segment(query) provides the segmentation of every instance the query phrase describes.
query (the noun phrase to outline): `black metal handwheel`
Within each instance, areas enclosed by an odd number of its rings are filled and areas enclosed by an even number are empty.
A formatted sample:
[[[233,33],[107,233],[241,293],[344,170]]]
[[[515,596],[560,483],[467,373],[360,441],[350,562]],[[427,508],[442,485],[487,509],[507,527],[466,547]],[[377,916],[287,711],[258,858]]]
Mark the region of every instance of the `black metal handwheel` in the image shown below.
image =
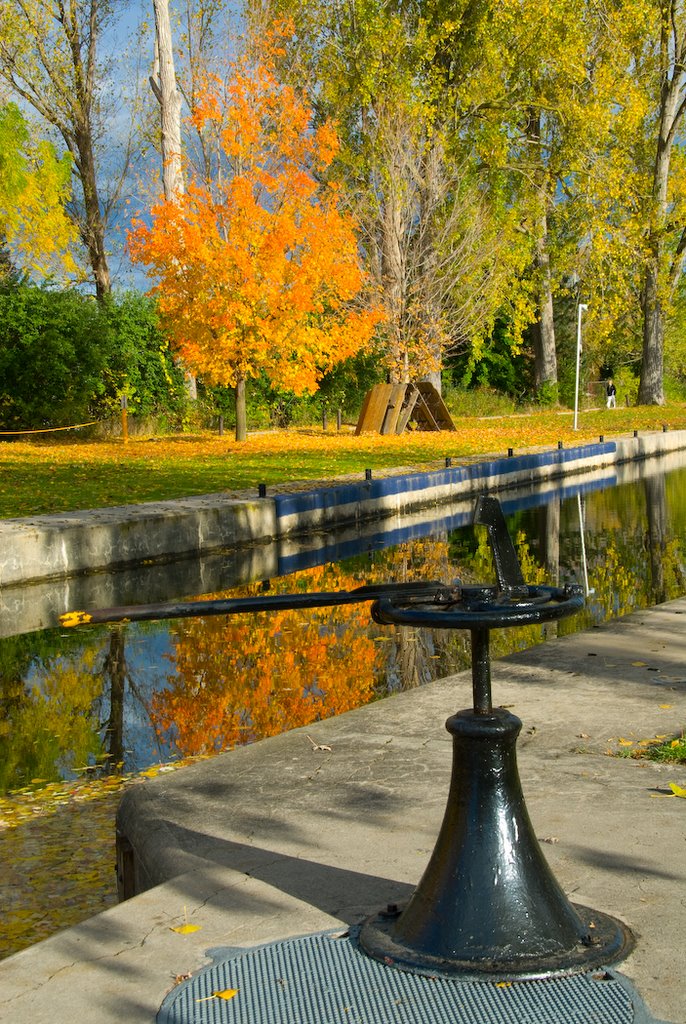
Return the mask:
[[[433,603],[409,601],[392,597],[377,599],[372,606],[372,616],[377,623],[410,625],[433,628],[472,629],[488,629],[542,623],[558,620],[575,613],[584,606],[583,588],[575,584],[563,587],[541,586],[522,586],[515,595],[505,592],[496,587],[477,586],[460,588],[460,599],[449,603]]]

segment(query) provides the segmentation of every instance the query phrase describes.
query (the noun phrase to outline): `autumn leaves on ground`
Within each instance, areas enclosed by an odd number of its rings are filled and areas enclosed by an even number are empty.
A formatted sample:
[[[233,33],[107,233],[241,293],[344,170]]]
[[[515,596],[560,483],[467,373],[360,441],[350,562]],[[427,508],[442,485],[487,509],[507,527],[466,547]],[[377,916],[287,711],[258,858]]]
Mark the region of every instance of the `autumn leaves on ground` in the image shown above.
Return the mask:
[[[4,518],[178,498],[192,495],[257,488],[260,482],[270,486],[301,480],[327,480],[344,474],[364,474],[364,470],[411,466],[427,468],[450,456],[456,461],[488,455],[504,456],[511,447],[516,454],[530,447],[555,446],[560,439],[566,447],[634,431],[686,428],[686,405],[582,411],[577,432],[573,430],[573,413],[551,411],[500,418],[454,418],[456,432],[416,433],[385,437],[374,435],[355,437],[349,424],[340,431],[318,427],[254,433],[242,444],[212,433],[132,437],[126,445],[121,439],[79,442],[74,435],[48,434],[0,445],[0,517]]]
[[[343,474],[363,474],[365,469],[437,465],[449,454],[455,462],[488,454],[504,455],[511,446],[516,452],[561,441],[567,446],[638,429],[686,428],[686,409],[681,407],[585,412],[580,431],[573,432],[571,414],[550,412],[509,418],[456,421],[456,433],[416,433],[399,437],[353,436],[350,426],[339,433],[316,428],[253,434],[244,445],[212,434],[85,442],[47,440],[11,442],[0,446],[2,473],[0,511],[6,517],[179,497],[190,494],[254,489],[260,481],[274,488],[304,479],[329,480]],[[22,790],[0,798],[0,888],[4,910],[0,956],[9,954],[116,903],[114,868],[114,814],[124,785],[144,784],[147,776],[173,768],[159,765],[136,777],[107,776],[98,780],[48,784],[38,777]],[[258,731],[264,736],[313,721],[313,701],[302,700],[309,661],[303,648],[300,670],[294,662],[292,673],[301,680],[280,711],[288,710],[283,721],[264,720]],[[158,709],[161,729],[173,722],[183,732],[186,720],[180,706],[189,696],[177,688],[168,693],[166,705]],[[342,692],[326,713],[336,713],[372,698],[371,679],[365,679],[363,693]],[[238,624],[233,622],[211,656],[235,643]],[[217,709],[209,706],[201,722],[202,734],[214,736],[219,726],[208,719]],[[235,710],[241,701],[237,688],[227,687],[226,698]],[[256,720],[271,713],[269,702],[257,702]],[[373,665],[375,645],[355,663]],[[186,745],[191,756],[206,756],[207,751],[192,743]],[[342,671],[341,686],[351,683]],[[243,738],[230,736],[228,746]]]

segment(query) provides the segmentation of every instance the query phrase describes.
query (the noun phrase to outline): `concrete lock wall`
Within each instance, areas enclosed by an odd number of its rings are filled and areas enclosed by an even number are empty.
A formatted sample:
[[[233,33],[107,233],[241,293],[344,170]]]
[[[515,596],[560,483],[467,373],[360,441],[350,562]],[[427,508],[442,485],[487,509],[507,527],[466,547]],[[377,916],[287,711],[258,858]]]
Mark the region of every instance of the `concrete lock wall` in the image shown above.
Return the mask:
[[[589,471],[605,466],[686,448],[686,430],[497,459],[425,472],[402,473],[325,488],[307,489],[260,498],[231,499],[219,493],[175,501],[149,503],[1,521],[2,545],[0,560],[0,587],[152,561],[167,561],[221,548],[237,548],[331,527],[448,503],[485,491],[493,491]]]

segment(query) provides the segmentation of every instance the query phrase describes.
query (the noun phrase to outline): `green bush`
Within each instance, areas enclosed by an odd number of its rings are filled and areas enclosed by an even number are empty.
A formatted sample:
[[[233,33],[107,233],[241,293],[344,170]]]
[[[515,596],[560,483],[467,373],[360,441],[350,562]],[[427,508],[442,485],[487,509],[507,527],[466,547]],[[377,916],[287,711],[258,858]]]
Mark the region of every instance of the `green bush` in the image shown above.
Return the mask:
[[[443,399],[453,417],[482,417],[511,415],[517,408],[516,402],[511,396],[500,393],[491,388],[485,387],[467,388],[453,387],[449,385],[443,387]]]
[[[182,373],[173,363],[159,326],[155,302],[133,292],[100,304],[77,291],[60,291],[7,276],[0,285],[0,428],[6,430],[24,430],[65,426],[88,421],[106,419],[119,412],[121,395],[127,394],[130,413],[141,416],[164,415],[177,427],[182,421],[187,400]]]
[[[331,421],[339,408],[345,421],[356,422],[366,393],[374,384],[384,379],[385,373],[377,352],[364,352],[346,360],[322,377],[319,388],[315,394],[300,396],[273,386],[265,374],[247,382],[247,416],[249,429],[263,429],[271,427],[305,426],[321,422],[325,410]],[[227,429],[235,426],[235,414],[233,389],[218,387],[204,387],[200,384],[199,392],[206,425],[216,425],[220,415],[224,418],[224,425]]]
[[[102,310],[112,343],[106,373],[108,404],[111,412],[119,411],[121,393],[127,394],[129,413],[144,417],[167,414],[178,427],[186,416],[188,400],[183,371],[174,362],[169,351],[167,341],[161,330],[156,302],[148,296],[133,292],[128,292],[105,303]]]
[[[0,419],[3,429],[42,428],[86,421],[95,417],[105,396],[104,374],[110,350],[110,338],[96,303],[74,292],[62,292],[36,287],[25,282],[9,281],[0,286]]]

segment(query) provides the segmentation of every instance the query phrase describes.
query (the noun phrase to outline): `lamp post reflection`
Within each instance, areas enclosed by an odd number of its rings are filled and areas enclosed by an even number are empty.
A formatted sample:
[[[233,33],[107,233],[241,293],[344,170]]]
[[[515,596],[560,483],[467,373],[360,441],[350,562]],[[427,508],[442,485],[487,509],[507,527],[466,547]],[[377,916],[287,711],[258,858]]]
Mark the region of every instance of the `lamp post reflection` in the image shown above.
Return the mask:
[[[595,593],[594,589],[589,587],[587,559],[585,542],[584,519],[584,502],[580,492],[577,497],[580,536],[581,544],[581,555],[584,585],[584,592],[585,596]]]

